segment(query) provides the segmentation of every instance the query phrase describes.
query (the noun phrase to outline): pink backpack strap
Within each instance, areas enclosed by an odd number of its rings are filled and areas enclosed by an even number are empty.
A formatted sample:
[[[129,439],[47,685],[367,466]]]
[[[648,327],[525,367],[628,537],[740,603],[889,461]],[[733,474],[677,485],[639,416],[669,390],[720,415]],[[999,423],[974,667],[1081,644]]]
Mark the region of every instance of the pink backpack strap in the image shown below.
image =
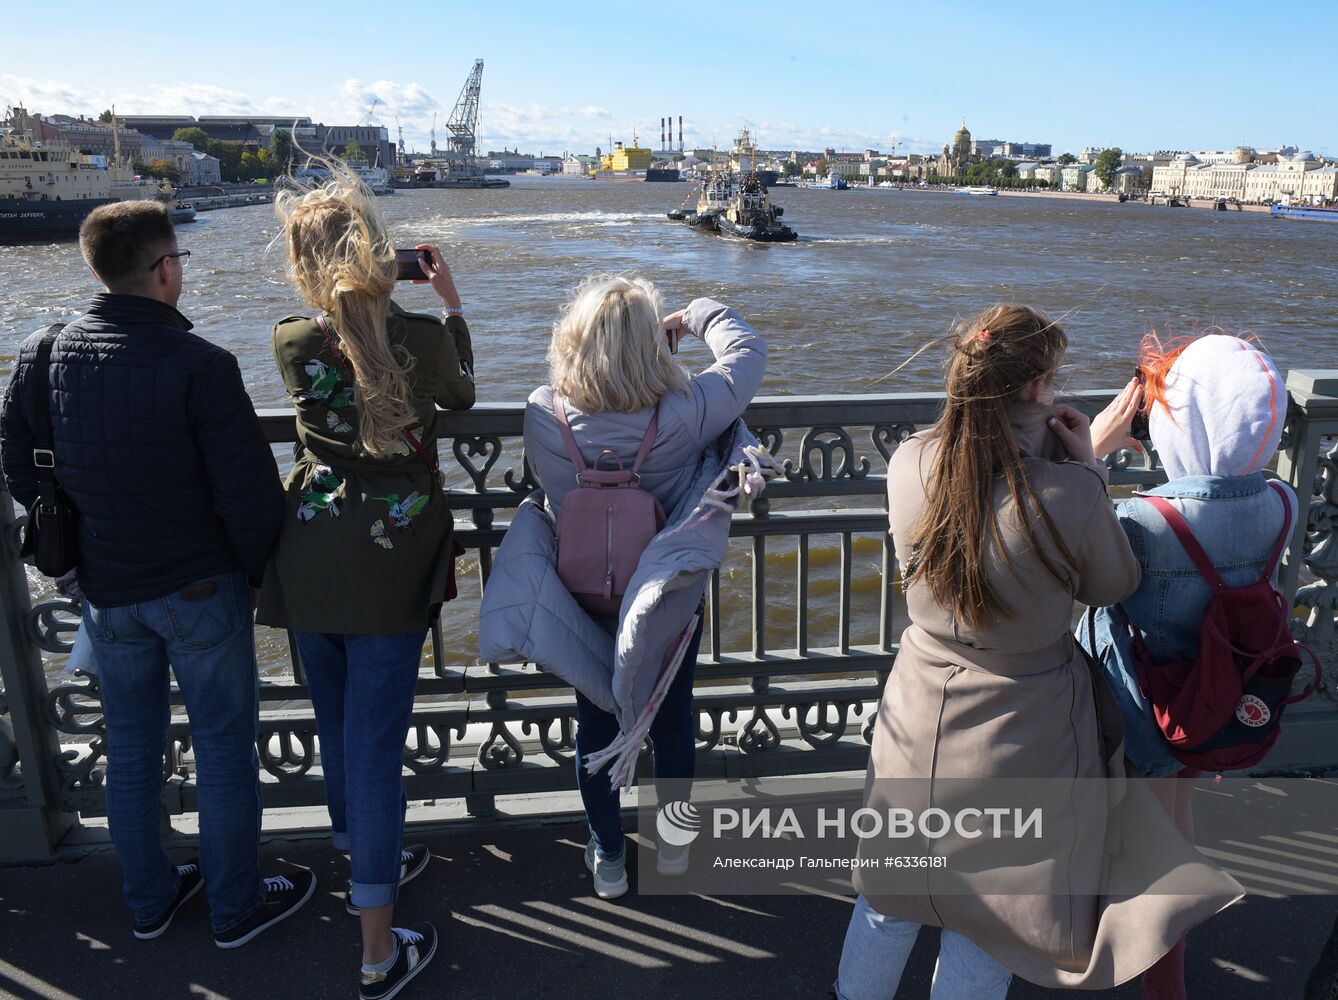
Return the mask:
[[[1282,554],[1290,538],[1292,525],[1292,512],[1284,490],[1277,481],[1269,480],[1269,486],[1279,497],[1282,502],[1284,510],[1284,524],[1280,535],[1261,578],[1267,581],[1271,580],[1280,560]]]
[[[580,451],[570,427],[564,404],[560,396],[554,391],[553,398],[553,410],[562,433],[570,456],[574,465],[579,473],[587,471],[588,467]]]
[[[653,411],[651,420],[631,469],[634,474],[638,474],[641,466],[649,454],[657,436],[658,428],[658,406]]]
[[[580,451],[571,429],[561,397],[555,391],[553,399],[553,410],[563,435],[570,456],[578,472],[588,471],[588,467]],[[658,431],[658,407],[653,412],[649,425],[633,464],[631,471],[636,475],[647,457],[656,439]]]
[[[1210,586],[1217,590],[1225,589],[1225,585],[1211,560],[1196,539],[1188,523],[1177,509],[1162,497],[1137,494],[1139,498],[1147,502],[1160,512],[1170,526],[1183,548]]]

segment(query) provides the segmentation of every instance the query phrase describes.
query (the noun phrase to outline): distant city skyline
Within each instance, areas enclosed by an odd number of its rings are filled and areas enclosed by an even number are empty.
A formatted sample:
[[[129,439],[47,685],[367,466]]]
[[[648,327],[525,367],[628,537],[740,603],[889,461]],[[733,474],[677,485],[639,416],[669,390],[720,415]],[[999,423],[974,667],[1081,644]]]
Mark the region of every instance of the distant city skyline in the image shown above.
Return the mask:
[[[1322,39],[1338,37],[1338,10],[1308,9],[1304,34],[1289,33],[1287,68],[1257,67],[1256,3],[1188,1],[1164,27],[1128,8],[1073,7],[1054,19],[1023,8],[962,2],[915,8],[816,11],[808,4],[773,2],[762,17],[753,6],[627,4],[593,0],[577,8],[522,0],[497,13],[478,6],[445,14],[397,8],[389,18],[364,3],[332,0],[313,11],[238,1],[222,17],[181,11],[169,19],[126,19],[121,9],[79,0],[60,14],[69,31],[47,34],[44,46],[9,46],[0,80],[0,99],[41,113],[96,114],[114,103],[119,114],[301,114],[329,124],[381,123],[395,136],[397,115],[409,148],[425,152],[434,111],[439,137],[474,57],[485,59],[479,149],[515,148],[552,155],[631,141],[634,128],[645,147],[659,148],[659,117],[683,115],[687,147],[729,146],[739,128],[749,127],[762,148],[836,149],[937,152],[964,120],[976,138],[1049,143],[1056,153],[1110,145],[1134,151],[1292,146],[1338,154],[1338,108]],[[1265,85],[1281,73],[1288,85]]]

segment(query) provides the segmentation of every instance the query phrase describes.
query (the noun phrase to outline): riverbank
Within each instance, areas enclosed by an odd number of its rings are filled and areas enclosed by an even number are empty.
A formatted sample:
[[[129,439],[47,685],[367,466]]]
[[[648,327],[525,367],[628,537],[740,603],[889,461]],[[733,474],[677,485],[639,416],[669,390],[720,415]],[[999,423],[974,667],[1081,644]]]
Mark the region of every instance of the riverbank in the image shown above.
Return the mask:
[[[1001,196],[1096,202],[1111,204],[1120,203],[1118,194],[1110,193],[1061,191],[1045,189],[1029,189],[1021,190],[999,189],[997,193]],[[1269,205],[1229,202],[1225,211],[1269,214],[1270,209]],[[1219,199],[1195,199],[1181,198],[1179,207],[1214,210]],[[1124,203],[1162,207],[1168,207],[1143,198],[1130,198]]]
[[[1118,194],[1108,193],[1065,191],[1042,189],[1008,189],[1000,188],[997,193],[1001,196],[1035,198],[1045,198],[1062,200],[1100,202],[1114,204],[1120,203]]]

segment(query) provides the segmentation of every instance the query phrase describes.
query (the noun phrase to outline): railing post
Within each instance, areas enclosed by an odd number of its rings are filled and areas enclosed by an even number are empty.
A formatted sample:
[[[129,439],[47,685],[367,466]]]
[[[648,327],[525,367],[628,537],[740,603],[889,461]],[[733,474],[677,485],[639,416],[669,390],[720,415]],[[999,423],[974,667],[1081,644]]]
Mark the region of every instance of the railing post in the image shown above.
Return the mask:
[[[1320,658],[1331,686],[1338,677],[1338,624],[1334,623],[1338,606],[1338,476],[1338,445],[1326,455],[1322,450],[1324,437],[1338,435],[1338,370],[1319,371],[1292,371],[1286,381],[1291,399],[1290,437],[1279,458],[1278,474],[1294,488],[1299,502],[1299,515],[1279,578],[1280,589],[1291,605],[1309,609],[1308,620],[1297,628],[1304,640],[1315,649]],[[1317,577],[1315,581],[1299,587],[1303,565]]]
[[[19,529],[10,495],[0,487],[0,674],[4,689],[0,699],[0,860],[24,860],[50,857],[58,840],[77,822],[77,816],[60,809],[60,784],[56,769],[60,748],[58,736],[48,720],[46,709],[47,688],[41,655],[30,628],[32,607],[25,567],[18,554]]]

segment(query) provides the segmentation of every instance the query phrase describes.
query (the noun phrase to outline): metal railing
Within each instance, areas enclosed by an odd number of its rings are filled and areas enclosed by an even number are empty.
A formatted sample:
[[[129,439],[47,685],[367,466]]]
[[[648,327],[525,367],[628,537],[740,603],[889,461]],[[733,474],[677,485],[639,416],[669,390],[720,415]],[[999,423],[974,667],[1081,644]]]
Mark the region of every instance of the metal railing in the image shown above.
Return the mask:
[[[760,499],[734,516],[729,556],[707,589],[708,625],[696,681],[698,773],[705,777],[815,773],[864,768],[875,721],[874,707],[906,623],[887,526],[886,461],[902,439],[937,419],[941,396],[911,394],[761,398],[747,410],[746,420],[785,470]],[[0,858],[47,855],[79,814],[103,811],[104,730],[95,677],[47,672],[43,654],[67,652],[79,611],[71,602],[47,595],[34,602],[18,551],[19,525],[7,496],[0,496],[0,677]],[[574,702],[569,688],[528,664],[484,664],[451,652],[440,622],[432,631],[431,656],[423,665],[404,756],[406,792],[413,799],[463,798],[476,816],[493,812],[496,796],[573,788]],[[1338,544],[1334,531],[1338,507],[1338,372],[1292,374],[1289,415],[1277,472],[1296,488],[1304,509],[1283,570],[1282,585],[1298,608],[1295,630],[1318,650],[1328,670],[1338,669]],[[520,450],[523,406],[495,404],[441,414],[440,431],[451,504],[473,576],[444,614],[457,638],[477,616],[477,602],[511,510],[536,486]],[[259,747],[265,803],[273,807],[323,803],[315,725],[299,662],[291,654],[262,677]],[[175,688],[162,792],[165,811],[179,813],[195,810],[189,729]],[[1112,462],[1112,489],[1164,482],[1154,454],[1122,452]],[[266,435],[276,446],[294,441],[295,421],[290,411],[262,411]],[[1086,393],[1073,401],[1092,414],[1110,401],[1111,393]],[[1338,675],[1327,673],[1329,692]]]

